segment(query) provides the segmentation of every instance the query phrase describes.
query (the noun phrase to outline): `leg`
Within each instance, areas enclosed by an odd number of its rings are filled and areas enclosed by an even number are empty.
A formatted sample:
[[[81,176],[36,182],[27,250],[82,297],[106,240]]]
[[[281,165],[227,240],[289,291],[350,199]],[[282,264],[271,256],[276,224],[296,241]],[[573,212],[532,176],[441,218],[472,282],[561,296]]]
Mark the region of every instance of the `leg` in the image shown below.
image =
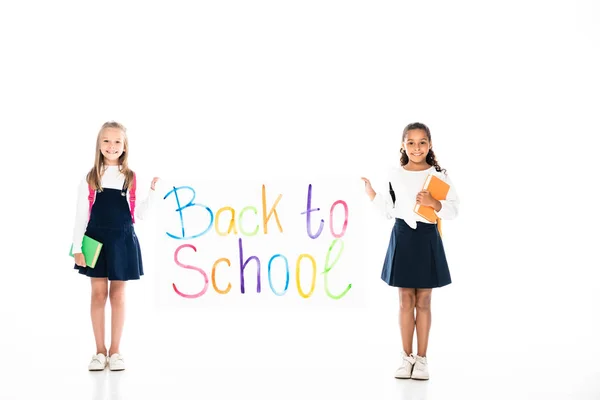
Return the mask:
[[[403,348],[407,355],[412,354],[414,332],[415,328],[415,317],[414,313],[416,298],[416,290],[411,288],[399,288],[400,306],[399,321],[402,340]]]
[[[417,289],[416,294],[416,326],[418,346],[417,356],[426,357],[429,335],[431,324],[431,301],[432,289]]]
[[[106,355],[107,351],[105,344],[105,307],[108,294],[108,285],[107,278],[91,278],[91,316],[92,324],[96,345],[96,354],[102,354]]]
[[[109,356],[115,353],[120,353],[120,349],[119,349],[123,328],[125,316],[125,281],[111,281],[110,289],[111,317],[111,345],[109,351]]]

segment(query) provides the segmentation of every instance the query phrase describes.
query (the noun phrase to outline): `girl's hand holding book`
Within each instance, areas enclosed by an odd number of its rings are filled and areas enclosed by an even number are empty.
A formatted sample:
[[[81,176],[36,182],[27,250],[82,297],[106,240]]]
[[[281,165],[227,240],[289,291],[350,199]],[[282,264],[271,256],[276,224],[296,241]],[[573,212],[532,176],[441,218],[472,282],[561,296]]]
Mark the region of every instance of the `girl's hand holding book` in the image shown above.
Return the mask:
[[[75,253],[74,256],[74,260],[75,264],[82,267],[86,267],[86,262],[83,253]]]
[[[418,193],[416,197],[416,202],[421,205],[431,207],[438,211],[441,209],[441,203],[437,200],[431,196],[431,194],[427,191],[423,190]]]

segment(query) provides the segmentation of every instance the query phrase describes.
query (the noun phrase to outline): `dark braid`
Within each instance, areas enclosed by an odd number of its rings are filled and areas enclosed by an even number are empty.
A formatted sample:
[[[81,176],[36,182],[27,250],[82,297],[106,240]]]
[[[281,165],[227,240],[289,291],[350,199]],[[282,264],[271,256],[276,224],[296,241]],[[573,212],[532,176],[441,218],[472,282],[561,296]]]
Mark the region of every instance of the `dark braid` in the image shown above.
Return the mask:
[[[407,135],[408,131],[418,129],[423,130],[426,134],[430,143],[431,143],[431,136],[429,128],[423,123],[415,122],[408,125],[404,128],[402,138],[403,143]],[[433,166],[437,172],[442,172],[446,173],[446,169],[442,169],[438,163],[436,156],[432,149],[430,149],[426,157],[426,161],[429,165]],[[400,149],[401,153],[400,161],[401,167],[407,164],[409,160],[408,156],[402,148]]]

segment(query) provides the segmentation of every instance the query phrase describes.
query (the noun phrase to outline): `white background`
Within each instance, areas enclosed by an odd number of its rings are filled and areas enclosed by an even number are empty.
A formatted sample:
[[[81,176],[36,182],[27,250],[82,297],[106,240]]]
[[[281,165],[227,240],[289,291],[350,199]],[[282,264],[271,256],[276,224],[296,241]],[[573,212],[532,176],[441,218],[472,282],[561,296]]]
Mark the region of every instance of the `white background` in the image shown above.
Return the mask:
[[[410,1],[297,1],[139,2],[3,2],[0,8],[0,105],[3,136],[1,221],[3,230],[0,305],[2,354],[0,398],[131,398],[188,396],[192,398],[296,398],[358,395],[362,398],[600,398],[598,290],[596,181],[598,136],[599,5],[593,1],[416,2]],[[353,309],[239,310],[235,308],[163,310],[154,304],[156,260],[146,251],[144,280],[128,284],[127,317],[122,348],[129,369],[122,373],[88,374],[86,367],[94,348],[89,312],[89,284],[74,272],[66,251],[71,238],[77,182],[92,165],[96,133],[103,122],[114,119],[128,126],[131,149],[130,162],[143,184],[152,178],[236,180],[255,179],[356,179],[366,175],[384,190],[386,167],[396,164],[402,127],[416,120],[429,125],[440,164],[449,171],[462,199],[461,216],[444,224],[444,241],[454,283],[433,294],[433,323],[429,346],[430,382],[394,381],[401,347],[397,325],[398,293],[378,280],[391,225],[364,206],[366,220],[364,252],[368,300],[365,307]],[[155,222],[145,221],[136,227],[141,243],[152,243]]]

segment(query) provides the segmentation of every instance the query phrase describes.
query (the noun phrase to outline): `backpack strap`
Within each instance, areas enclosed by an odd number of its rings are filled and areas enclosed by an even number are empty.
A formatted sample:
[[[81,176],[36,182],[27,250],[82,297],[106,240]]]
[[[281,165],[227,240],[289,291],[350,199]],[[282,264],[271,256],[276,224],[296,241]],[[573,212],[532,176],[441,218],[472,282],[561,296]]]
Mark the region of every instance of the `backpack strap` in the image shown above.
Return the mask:
[[[392,199],[394,205],[395,205],[396,197],[395,198],[395,193],[392,187],[391,182],[389,182],[389,192]]]
[[[136,192],[136,175],[137,174],[133,173],[133,179],[132,183],[129,197],[130,209],[133,224],[134,222],[135,224],[135,212]]]
[[[88,221],[91,216],[91,212],[93,204],[95,200],[95,196],[96,192],[91,186],[88,182],[88,198],[89,206]]]

